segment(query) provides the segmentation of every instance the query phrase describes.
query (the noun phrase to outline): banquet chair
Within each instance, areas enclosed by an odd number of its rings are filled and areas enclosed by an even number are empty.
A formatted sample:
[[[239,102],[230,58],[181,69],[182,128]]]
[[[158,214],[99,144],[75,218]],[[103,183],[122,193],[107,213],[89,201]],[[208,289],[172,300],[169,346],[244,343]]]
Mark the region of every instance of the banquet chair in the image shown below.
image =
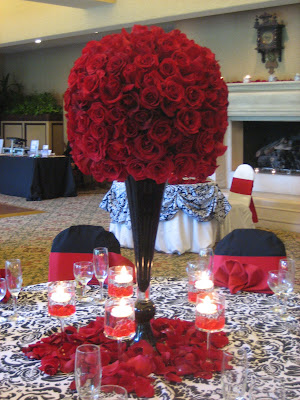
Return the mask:
[[[268,276],[268,272],[272,270],[278,270],[279,266],[279,260],[286,257],[286,251],[283,242],[272,232],[266,231],[259,229],[236,229],[224,237],[215,247],[214,264],[213,268],[214,274],[215,285],[229,288],[232,294],[240,290],[262,293],[272,293],[267,282]]]
[[[102,226],[84,225],[76,225],[68,228],[59,233],[53,240],[49,260],[49,266],[48,281],[67,280],[74,280],[73,267],[74,262],[81,261],[93,261],[93,249],[97,247],[107,247],[109,254],[109,266],[125,265],[132,266],[135,279],[135,267],[132,262],[120,254],[120,244],[113,233],[106,231]],[[94,275],[89,284],[99,284]]]
[[[224,221],[220,226],[221,239],[235,229],[254,229],[255,227],[254,223],[258,222],[256,211],[252,197],[252,192],[254,180],[254,170],[249,164],[243,164],[238,166],[234,173],[228,197],[228,200],[232,208],[226,217]]]

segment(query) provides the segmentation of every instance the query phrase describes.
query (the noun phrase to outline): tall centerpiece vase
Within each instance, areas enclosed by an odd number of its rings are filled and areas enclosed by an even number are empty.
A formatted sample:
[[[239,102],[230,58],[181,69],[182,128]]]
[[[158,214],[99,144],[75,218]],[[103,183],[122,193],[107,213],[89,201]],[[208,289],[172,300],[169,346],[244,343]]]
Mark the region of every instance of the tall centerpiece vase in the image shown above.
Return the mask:
[[[155,314],[155,306],[152,300],[146,294],[147,289],[149,288],[151,276],[151,271],[153,260],[155,243],[159,221],[161,205],[165,186],[165,183],[157,184],[153,179],[146,179],[137,181],[129,175],[125,183],[130,213],[135,255],[135,260],[137,276],[138,296],[135,305],[135,315],[137,327],[134,341],[137,342],[141,340],[145,340],[155,347],[155,340],[150,323]]]

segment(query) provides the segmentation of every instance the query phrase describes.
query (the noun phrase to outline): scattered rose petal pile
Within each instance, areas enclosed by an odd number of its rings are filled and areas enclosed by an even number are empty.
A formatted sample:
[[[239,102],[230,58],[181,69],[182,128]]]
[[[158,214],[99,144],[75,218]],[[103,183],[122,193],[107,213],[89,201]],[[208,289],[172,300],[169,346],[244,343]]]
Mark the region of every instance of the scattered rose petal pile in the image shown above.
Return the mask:
[[[155,350],[147,341],[141,341],[130,346],[126,343],[122,344],[122,356],[118,360],[118,346],[116,341],[108,339],[103,335],[104,323],[103,317],[97,317],[97,319],[82,327],[78,330],[71,326],[66,328],[64,336],[56,333],[22,349],[28,358],[41,360],[40,369],[49,375],[54,375],[59,372],[70,373],[74,371],[75,356],[76,348],[83,343],[90,343],[101,345],[101,358],[103,369],[102,384],[116,384],[125,387],[129,393],[134,392],[140,397],[154,397],[154,388],[153,384],[155,380],[152,374],[163,376],[167,380],[173,382],[181,382],[183,376],[189,375],[206,379],[210,379],[213,372],[221,370],[222,352],[221,348],[228,344],[228,339],[224,332],[215,333],[211,335],[210,361],[207,363],[206,333],[196,330],[194,322],[177,319],[158,318],[152,320],[152,327],[154,335],[157,341]],[[75,389],[74,381],[71,385],[71,389]]]

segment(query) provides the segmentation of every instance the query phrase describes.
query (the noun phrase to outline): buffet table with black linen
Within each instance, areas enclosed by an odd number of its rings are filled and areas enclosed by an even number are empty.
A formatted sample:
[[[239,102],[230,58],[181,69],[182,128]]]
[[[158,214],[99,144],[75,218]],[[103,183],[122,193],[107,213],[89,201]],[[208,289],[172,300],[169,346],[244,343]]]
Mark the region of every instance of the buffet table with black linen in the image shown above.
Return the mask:
[[[227,200],[216,183],[210,182],[208,183],[166,185],[163,198],[158,229],[155,246],[155,250],[170,253],[177,253],[181,254],[188,251],[195,252],[199,252],[199,249],[205,247],[212,247],[219,238],[220,230],[220,224],[222,224],[231,207]],[[110,231],[113,232],[123,247],[133,248],[133,242],[129,209],[126,192],[125,183],[114,181],[110,189],[106,194],[100,204],[101,208],[109,212],[111,220],[110,227]]]
[[[0,193],[13,196],[24,197],[28,200],[39,200],[50,199],[60,197],[72,197],[77,195],[75,183],[69,157],[61,156],[50,157],[44,158],[40,157],[18,156],[12,156],[2,155],[0,158]]]
[[[291,325],[276,318],[270,308],[272,297],[262,294],[241,292],[233,295],[226,289],[217,289],[226,296],[226,320],[225,331],[228,335],[230,348],[247,347],[249,362],[250,374],[270,375],[284,379],[288,400],[300,399],[300,362],[299,331],[291,329]],[[0,324],[0,400],[14,399],[19,400],[54,400],[65,399],[79,400],[77,393],[71,392],[69,386],[74,379],[74,373],[67,374],[47,375],[39,369],[42,362],[25,357],[21,349],[58,330],[60,321],[47,315],[47,283],[25,287],[20,294],[18,303],[20,311],[26,319],[24,323],[15,326],[9,323]],[[190,321],[195,321],[195,306],[187,302],[187,281],[162,278],[151,280],[151,296],[156,306],[156,317],[179,318]],[[161,377],[155,377],[155,400],[160,399],[170,400],[187,399],[203,400],[207,399],[222,400],[220,373],[215,373],[212,379],[206,380],[202,378],[184,377],[181,383],[169,383]],[[76,327],[85,325],[90,321],[103,314],[103,306],[92,304],[77,306],[76,314],[65,322]],[[299,294],[293,294],[289,300],[288,311],[299,317]],[[8,315],[12,307],[7,304],[0,304],[1,315]],[[89,287],[92,293],[99,289],[95,286]],[[137,398],[137,396],[130,394],[129,398]]]

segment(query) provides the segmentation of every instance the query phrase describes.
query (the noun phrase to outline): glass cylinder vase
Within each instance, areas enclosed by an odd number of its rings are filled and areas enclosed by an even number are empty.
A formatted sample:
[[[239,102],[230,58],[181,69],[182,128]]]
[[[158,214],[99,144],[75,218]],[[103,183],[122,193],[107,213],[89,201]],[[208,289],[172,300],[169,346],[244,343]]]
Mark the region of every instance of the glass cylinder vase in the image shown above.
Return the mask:
[[[132,176],[128,176],[126,182],[126,189],[129,206],[134,246],[135,260],[138,291],[138,297],[135,304],[136,334],[134,340],[136,342],[143,339],[154,345],[155,341],[151,328],[150,321],[155,316],[155,306],[151,299],[146,295],[147,289],[149,288],[151,275],[151,269],[153,261],[155,242],[156,238],[165,183],[157,184],[153,179],[147,179],[136,181]]]

